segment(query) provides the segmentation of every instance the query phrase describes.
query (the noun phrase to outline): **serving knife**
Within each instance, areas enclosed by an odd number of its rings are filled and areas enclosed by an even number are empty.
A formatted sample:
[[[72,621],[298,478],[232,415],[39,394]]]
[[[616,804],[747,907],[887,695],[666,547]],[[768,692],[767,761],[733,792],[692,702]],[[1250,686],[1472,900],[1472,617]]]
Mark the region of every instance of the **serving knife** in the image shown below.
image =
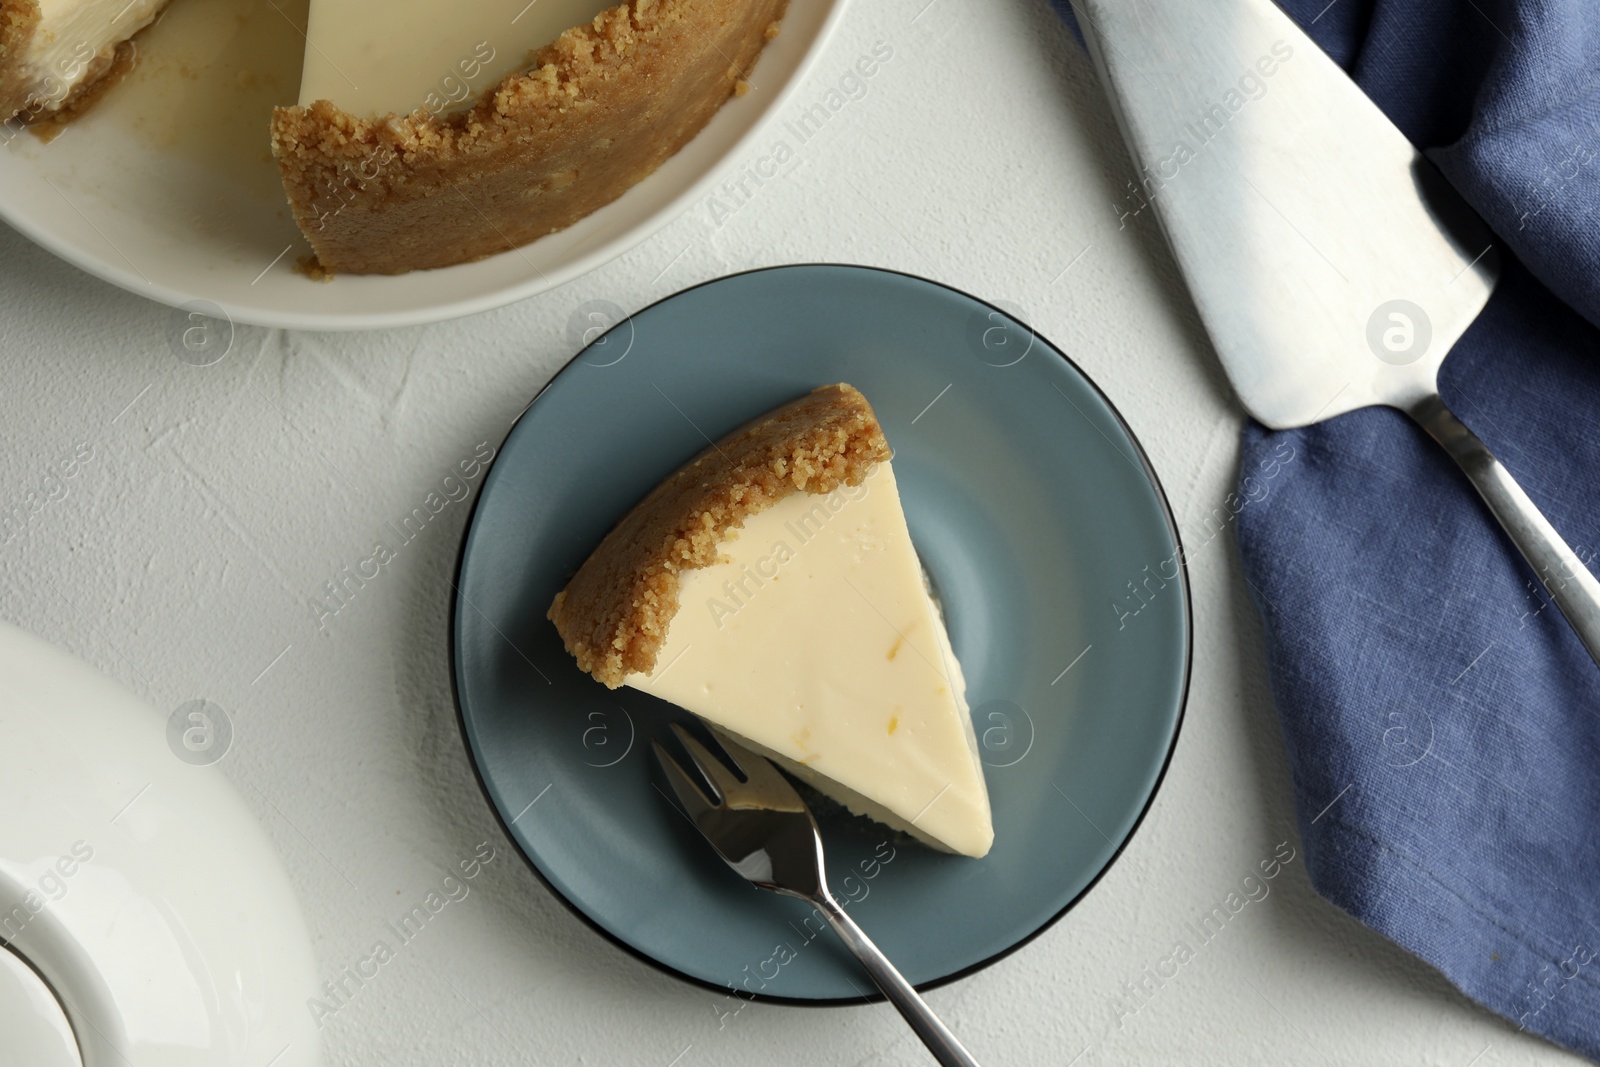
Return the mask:
[[[1071,0],[1083,34],[1137,168],[1117,209],[1124,223],[1146,210],[1155,211],[1227,375],[1248,412],[1274,430],[1300,427],[1368,405],[1387,405],[1408,413],[1454,458],[1600,665],[1600,585],[1504,467],[1440,399],[1436,373],[1446,354],[1485,305],[1500,273],[1492,234],[1460,196],[1347,75],[1272,0]]]

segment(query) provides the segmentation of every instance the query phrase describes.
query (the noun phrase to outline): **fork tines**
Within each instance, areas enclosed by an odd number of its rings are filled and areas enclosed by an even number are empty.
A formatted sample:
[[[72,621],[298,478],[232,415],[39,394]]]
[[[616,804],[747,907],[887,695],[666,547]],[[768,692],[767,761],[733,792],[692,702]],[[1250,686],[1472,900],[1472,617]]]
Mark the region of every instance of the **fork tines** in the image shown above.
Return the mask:
[[[671,729],[710,791],[709,796],[658,740],[651,744],[670,784],[692,818],[712,809],[726,807],[796,811],[805,809],[796,790],[769,761],[732,740],[725,732],[712,728],[712,733],[732,764],[743,776],[742,780],[680,723],[673,722]]]

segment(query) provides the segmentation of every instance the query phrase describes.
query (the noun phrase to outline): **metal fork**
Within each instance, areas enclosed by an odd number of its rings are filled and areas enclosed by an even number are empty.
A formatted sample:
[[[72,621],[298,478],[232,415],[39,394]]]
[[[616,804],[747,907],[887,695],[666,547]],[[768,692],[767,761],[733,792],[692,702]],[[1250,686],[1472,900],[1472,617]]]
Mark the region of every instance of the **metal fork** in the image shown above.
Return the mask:
[[[742,781],[677,722],[671,728],[714,793],[710,798],[657,740],[651,744],[669,782],[693,823],[731,867],[756,886],[813,903],[943,1067],[978,1067],[978,1063],[846,912],[827,888],[822,845],[814,818],[792,785],[764,758],[752,753],[715,730],[717,740],[746,780]]]

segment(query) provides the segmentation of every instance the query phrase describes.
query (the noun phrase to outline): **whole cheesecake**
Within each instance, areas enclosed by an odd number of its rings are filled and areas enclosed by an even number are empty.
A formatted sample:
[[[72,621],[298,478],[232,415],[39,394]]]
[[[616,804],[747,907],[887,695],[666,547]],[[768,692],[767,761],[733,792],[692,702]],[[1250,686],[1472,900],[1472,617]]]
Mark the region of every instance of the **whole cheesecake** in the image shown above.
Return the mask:
[[[394,55],[391,21],[343,19],[338,0],[318,0],[312,7],[300,105],[275,110],[271,139],[295,221],[311,242],[320,271],[388,274],[465,262],[512,249],[570,225],[621,195],[688,142],[731,95],[739,93],[765,42],[776,34],[787,0],[633,0],[600,12],[527,56],[515,44],[531,35],[519,21],[581,7],[540,0],[506,26],[506,4],[466,3],[443,22],[461,42],[422,63]],[[510,72],[479,94],[472,87],[509,62]],[[439,25],[437,8],[424,4],[430,26]],[[415,7],[417,0],[397,0],[396,8]]]
[[[994,840],[989,802],[960,668],[907,530],[884,434],[865,396],[847,384],[824,386],[728,434],[671,475],[620,520],[554,599],[548,614],[580,667],[611,688],[627,685],[687,708],[853,810],[946,851],[982,857]]]

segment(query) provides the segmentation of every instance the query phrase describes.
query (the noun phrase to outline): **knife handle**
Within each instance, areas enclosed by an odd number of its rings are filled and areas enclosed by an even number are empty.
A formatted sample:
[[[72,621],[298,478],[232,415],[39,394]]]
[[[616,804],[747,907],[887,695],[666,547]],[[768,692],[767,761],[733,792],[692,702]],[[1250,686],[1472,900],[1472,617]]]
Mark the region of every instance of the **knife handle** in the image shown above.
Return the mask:
[[[1600,665],[1600,584],[1484,443],[1448,409],[1436,393],[1411,406],[1407,412],[1452,456],[1471,482],[1575,631],[1595,662]]]

